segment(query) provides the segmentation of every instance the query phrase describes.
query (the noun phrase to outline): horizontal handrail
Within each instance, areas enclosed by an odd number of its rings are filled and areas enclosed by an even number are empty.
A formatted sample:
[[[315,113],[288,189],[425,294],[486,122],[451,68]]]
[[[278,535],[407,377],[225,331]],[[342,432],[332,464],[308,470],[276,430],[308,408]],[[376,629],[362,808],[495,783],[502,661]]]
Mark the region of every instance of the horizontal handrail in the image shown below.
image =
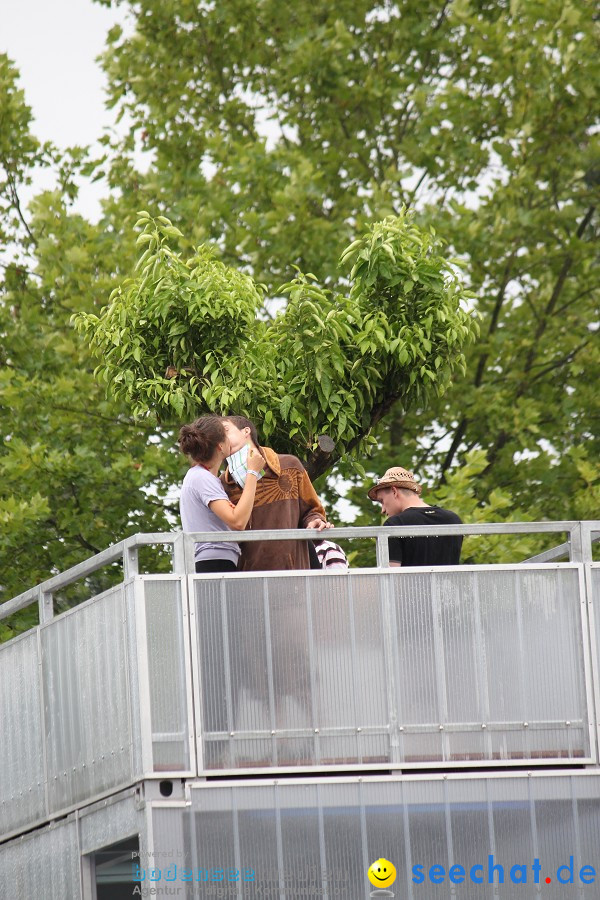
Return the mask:
[[[591,561],[591,544],[600,540],[600,520],[581,521],[575,520],[546,522],[514,522],[449,525],[337,527],[318,532],[313,529],[290,529],[251,531],[137,533],[110,546],[91,557],[33,587],[0,605],[0,621],[37,601],[40,608],[40,623],[53,617],[52,600],[53,594],[111,563],[122,562],[125,579],[138,573],[137,552],[140,547],[162,544],[173,546],[173,571],[180,574],[193,571],[193,544],[200,542],[242,542],[300,540],[314,540],[318,534],[327,539],[377,539],[377,565],[381,567],[389,564],[388,539],[392,537],[467,536],[498,534],[527,534],[566,533],[570,540],[523,562],[532,563],[550,562],[568,554],[570,561]]]

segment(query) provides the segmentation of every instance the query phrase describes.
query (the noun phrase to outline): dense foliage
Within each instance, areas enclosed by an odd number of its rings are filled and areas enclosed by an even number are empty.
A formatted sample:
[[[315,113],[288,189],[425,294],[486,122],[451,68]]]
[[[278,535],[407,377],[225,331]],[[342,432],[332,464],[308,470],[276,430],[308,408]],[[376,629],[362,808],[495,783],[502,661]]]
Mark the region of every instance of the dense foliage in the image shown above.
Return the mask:
[[[600,64],[597,10],[586,0],[456,0],[452,2],[299,0],[291,6],[268,0],[231,0],[224,4],[178,0],[123,0],[132,27],[112,30],[103,62],[114,112],[132,125],[123,139],[106,132],[101,160],[82,149],[39,145],[11,61],[0,56],[0,580],[2,600],[132,531],[166,528],[174,518],[172,489],[184,470],[172,446],[179,407],[186,417],[194,397],[232,408],[225,378],[203,370],[211,362],[167,327],[145,333],[136,325],[140,365],[155,353],[157,382],[174,402],[158,412],[160,423],[133,415],[137,402],[125,381],[121,399],[109,399],[91,374],[98,363],[69,321],[79,313],[100,317],[113,291],[131,303],[140,284],[134,228],[140,208],[168,219],[183,235],[161,235],[176,262],[178,286],[195,271],[232,272],[255,305],[231,319],[221,304],[222,327],[245,328],[258,347],[271,335],[268,351],[247,361],[253,372],[239,401],[263,420],[274,444],[313,447],[315,435],[337,424],[336,443],[350,447],[350,428],[368,431],[357,406],[381,407],[377,446],[368,471],[381,473],[391,462],[410,466],[468,516],[552,518],[598,517],[600,256],[598,246]],[[369,288],[337,262],[346,247],[386,217],[398,217],[406,207],[423,236],[432,227],[449,243],[443,254],[460,257],[472,307],[481,314],[481,338],[466,349],[466,376],[455,369],[445,394],[394,402],[384,381],[401,355],[379,367],[382,351],[398,338],[395,313],[382,325],[382,309],[362,310],[348,337],[334,333],[339,313],[327,320],[333,301],[354,306]],[[78,185],[84,178],[105,179],[106,197],[98,223],[73,212]],[[54,186],[26,205],[22,197],[39,167],[54,174]],[[288,310],[270,323],[258,300],[270,301],[287,282]],[[178,328],[187,321],[181,294],[173,300]],[[245,367],[241,341],[223,350]],[[362,397],[357,373],[377,394]],[[336,470],[356,480],[356,472],[341,461]],[[315,378],[318,358],[330,381]],[[362,507],[363,521],[373,521],[373,508]],[[272,396],[266,390],[278,366]],[[263,408],[248,405],[255,395]]]
[[[475,322],[464,308],[469,298],[431,233],[419,230],[405,213],[374,225],[365,236],[351,243],[341,260],[351,270],[349,295],[319,288],[314,275],[300,273],[280,290],[289,297],[285,310],[271,320],[258,320],[262,293],[250,277],[222,265],[205,246],[187,261],[171,249],[170,241],[182,236],[164,216],[154,220],[142,212],[138,242],[143,249],[137,278],[129,278],[113,291],[110,304],[99,314],[81,314],[75,319],[101,361],[95,374],[139,416],[155,411],[161,420],[191,418],[206,410],[229,414],[237,411],[260,423],[264,440],[303,458],[312,477],[325,473],[343,454],[364,452],[373,439],[370,431],[396,400],[406,409],[416,404],[425,405],[429,394],[443,395],[457,366],[465,373],[463,348],[475,334]],[[330,437],[334,450],[324,454],[317,440],[322,436]]]

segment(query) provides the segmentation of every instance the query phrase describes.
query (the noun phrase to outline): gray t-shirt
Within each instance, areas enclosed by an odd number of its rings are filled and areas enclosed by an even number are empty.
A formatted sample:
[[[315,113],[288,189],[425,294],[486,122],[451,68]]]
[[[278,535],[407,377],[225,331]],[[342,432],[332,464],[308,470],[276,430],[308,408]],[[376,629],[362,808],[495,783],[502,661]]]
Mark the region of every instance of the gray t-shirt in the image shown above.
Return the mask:
[[[210,509],[208,504],[216,499],[230,501],[219,479],[201,465],[190,467],[183,481],[180,499],[180,514],[184,532],[216,532],[231,531],[232,529]],[[222,559],[230,560],[237,564],[241,552],[239,544],[233,542],[195,543],[195,560]]]

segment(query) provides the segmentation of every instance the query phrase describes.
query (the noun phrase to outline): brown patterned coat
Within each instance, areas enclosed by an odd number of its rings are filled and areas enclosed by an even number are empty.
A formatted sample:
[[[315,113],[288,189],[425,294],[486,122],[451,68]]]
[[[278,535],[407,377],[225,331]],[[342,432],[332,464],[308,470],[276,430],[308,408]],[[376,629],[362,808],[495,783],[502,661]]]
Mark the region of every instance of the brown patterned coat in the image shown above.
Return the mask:
[[[266,461],[265,474],[258,480],[253,510],[246,529],[263,530],[305,528],[313,520],[326,521],[325,513],[307,473],[299,459],[292,455],[279,455],[269,448],[259,448]],[[305,541],[259,541],[255,542],[241,542],[242,553],[239,569],[247,571],[310,569],[307,545]],[[237,503],[242,491],[232,478],[228,468],[221,479],[231,501]]]

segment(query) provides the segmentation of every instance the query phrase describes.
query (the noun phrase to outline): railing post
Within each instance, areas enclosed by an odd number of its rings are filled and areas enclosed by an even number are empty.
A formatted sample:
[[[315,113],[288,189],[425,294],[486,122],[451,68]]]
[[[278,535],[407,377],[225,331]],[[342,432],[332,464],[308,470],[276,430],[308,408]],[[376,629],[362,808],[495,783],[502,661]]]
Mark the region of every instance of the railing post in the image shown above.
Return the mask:
[[[184,534],[184,546],[185,570],[187,574],[195,574],[195,543],[191,538],[189,534]]]
[[[40,625],[52,620],[54,616],[53,601],[53,595],[51,592],[43,591],[41,586],[38,591],[38,598],[39,620]]]
[[[182,532],[176,535],[173,542],[173,572],[176,574],[186,574],[194,572],[193,562],[194,558],[194,543],[190,538],[189,534]]]
[[[384,568],[389,567],[389,551],[388,538],[383,536],[378,536],[376,539],[376,557],[377,567]]]
[[[592,531],[591,522],[587,521],[583,521],[580,523],[581,531],[582,553],[582,562],[587,563],[591,563],[593,560]]]
[[[592,561],[591,528],[588,522],[578,522],[573,528],[569,536],[569,558],[570,562],[588,563]]]
[[[184,534],[180,533],[175,536],[173,543],[172,560],[173,574],[185,574],[185,557]]]
[[[123,570],[124,580],[127,580],[139,574],[139,567],[138,546],[126,546],[123,552]]]

